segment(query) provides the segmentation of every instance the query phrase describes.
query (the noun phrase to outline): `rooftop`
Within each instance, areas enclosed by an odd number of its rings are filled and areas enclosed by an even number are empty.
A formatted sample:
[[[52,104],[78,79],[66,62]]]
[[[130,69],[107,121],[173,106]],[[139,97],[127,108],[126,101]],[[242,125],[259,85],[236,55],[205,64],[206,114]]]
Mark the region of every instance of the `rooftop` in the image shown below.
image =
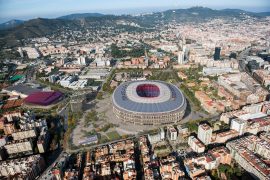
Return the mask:
[[[57,91],[51,91],[47,92],[35,92],[29,95],[25,100],[26,103],[35,104],[45,106],[49,105],[57,101],[62,95],[62,93]]]

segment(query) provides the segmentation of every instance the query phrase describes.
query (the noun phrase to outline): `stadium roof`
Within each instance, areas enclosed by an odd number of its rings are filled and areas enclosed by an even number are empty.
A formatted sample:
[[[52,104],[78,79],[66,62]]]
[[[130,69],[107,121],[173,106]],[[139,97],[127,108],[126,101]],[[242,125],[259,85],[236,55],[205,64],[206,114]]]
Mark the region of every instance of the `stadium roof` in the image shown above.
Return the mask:
[[[26,99],[25,97],[25,102],[27,103],[40,105],[45,106],[52,104],[58,100],[62,95],[62,93],[60,92],[54,91],[50,91],[48,92],[37,92],[30,94]]]
[[[114,92],[113,97],[112,96],[114,105],[123,110],[131,112],[150,113],[161,113],[173,111],[183,108],[185,108],[184,103],[185,105],[185,98],[180,90],[176,86],[160,81],[135,81],[131,82],[126,82],[119,85]],[[142,90],[142,85],[146,87],[143,87],[146,91],[153,91],[144,93],[148,96],[141,96],[142,92],[141,92],[138,92],[138,86],[140,91]],[[155,88],[158,87],[158,91],[157,88]]]

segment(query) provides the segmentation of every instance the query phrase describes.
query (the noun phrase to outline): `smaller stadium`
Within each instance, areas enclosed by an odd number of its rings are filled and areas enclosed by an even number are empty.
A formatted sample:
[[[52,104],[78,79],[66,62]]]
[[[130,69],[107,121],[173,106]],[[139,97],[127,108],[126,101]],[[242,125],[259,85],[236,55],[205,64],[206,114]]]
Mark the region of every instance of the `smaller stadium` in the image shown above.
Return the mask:
[[[128,122],[133,124],[142,125],[162,125],[174,123],[179,122],[184,116],[187,105],[186,99],[183,94],[175,85],[161,81],[133,81],[129,82],[125,82],[119,85],[115,90],[112,97],[113,109],[115,115],[124,122]]]
[[[26,106],[39,107],[50,107],[54,105],[58,102],[63,98],[63,94],[61,92],[55,91],[42,91],[40,92],[36,92],[32,93],[24,99],[24,104],[28,105]]]

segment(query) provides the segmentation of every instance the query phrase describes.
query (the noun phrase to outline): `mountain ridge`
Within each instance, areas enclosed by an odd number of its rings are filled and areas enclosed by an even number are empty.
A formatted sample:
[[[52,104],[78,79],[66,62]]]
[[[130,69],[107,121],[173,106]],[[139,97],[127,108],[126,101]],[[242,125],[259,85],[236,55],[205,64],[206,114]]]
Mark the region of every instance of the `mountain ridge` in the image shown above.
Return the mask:
[[[6,22],[0,24],[0,30],[6,29],[13,28],[25,22],[23,20],[13,19],[11,20],[10,20]]]
[[[26,21],[22,23],[15,27],[0,30],[0,38],[1,42],[0,46],[5,46],[9,47],[15,45],[19,40],[29,38],[40,37],[51,34],[60,30],[63,28],[75,29],[77,30],[91,28],[99,28],[102,26],[108,27],[111,26],[118,27],[116,26],[126,27],[133,23],[137,24],[141,28],[156,28],[157,26],[172,22],[180,23],[189,22],[196,22],[194,23],[202,22],[210,20],[214,18],[223,18],[232,19],[236,18],[240,19],[244,18],[248,15],[257,18],[262,18],[268,16],[270,16],[270,12],[256,13],[246,11],[238,9],[230,9],[216,10],[204,7],[193,7],[186,9],[174,9],[137,16],[127,15],[107,15],[96,13],[84,13],[74,14],[63,16],[53,19],[39,18]]]
[[[92,17],[98,17],[105,16],[104,14],[98,13],[72,13],[74,14],[70,14],[62,16],[61,16],[55,19],[61,19],[72,20],[85,18]]]

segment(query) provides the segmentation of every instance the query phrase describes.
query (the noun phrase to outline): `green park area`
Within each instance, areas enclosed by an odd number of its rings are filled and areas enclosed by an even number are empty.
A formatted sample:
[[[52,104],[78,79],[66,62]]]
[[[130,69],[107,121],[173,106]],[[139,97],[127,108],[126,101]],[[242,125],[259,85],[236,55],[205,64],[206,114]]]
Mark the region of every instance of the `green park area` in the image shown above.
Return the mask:
[[[217,81],[217,76],[211,77],[213,76],[203,76],[202,73],[203,66],[198,66],[200,67],[194,67],[186,69],[181,69],[180,71],[184,74],[186,75],[187,79],[183,79],[180,88],[188,99],[193,107],[194,110],[199,111],[204,111],[201,106],[201,104],[197,98],[195,96],[195,92],[198,91],[202,91],[206,93],[211,99],[216,100],[222,100],[222,98],[218,95],[218,91],[216,86],[215,85],[215,81]],[[200,84],[204,81],[205,81],[205,85]]]
[[[99,138],[99,143],[105,143],[109,141],[109,140],[105,135],[101,135]]]
[[[121,49],[115,44],[112,44],[111,47],[111,51],[112,57],[116,58],[133,57],[140,57],[145,55],[145,48],[142,46],[134,48],[133,48],[129,51]]]
[[[113,131],[109,132],[105,134],[99,134],[99,143],[105,143],[111,141],[117,140],[122,138],[116,131]]]
[[[171,149],[169,145],[167,144],[164,144],[154,147],[154,152],[157,156],[161,158],[161,157],[165,157],[169,155],[172,150]]]
[[[165,81],[169,83],[175,84],[179,82],[180,82],[180,78],[178,76],[176,71],[174,70],[152,70],[152,76],[149,77],[148,80],[158,80]]]
[[[113,132],[108,132],[107,135],[110,140],[116,140],[121,138],[121,136],[115,131],[111,131]]]
[[[114,128],[116,125],[109,123],[105,120],[106,118],[104,113],[100,113],[94,110],[92,110],[86,114],[84,118],[84,126],[85,128],[90,127],[92,126],[91,131],[89,131],[83,130],[84,136],[97,135],[98,135],[100,144],[101,143],[104,143],[110,141],[120,139],[121,137]]]
[[[248,179],[252,178],[249,176],[251,175],[243,174],[243,170],[237,165],[232,165],[220,164],[217,169],[215,169],[211,171],[211,175],[212,179],[216,180],[223,179],[226,177],[226,179]]]
[[[114,89],[110,87],[110,84],[113,79],[115,75],[115,70],[112,70],[112,71],[104,84],[103,83],[102,89],[105,93],[106,92],[112,93]]]

